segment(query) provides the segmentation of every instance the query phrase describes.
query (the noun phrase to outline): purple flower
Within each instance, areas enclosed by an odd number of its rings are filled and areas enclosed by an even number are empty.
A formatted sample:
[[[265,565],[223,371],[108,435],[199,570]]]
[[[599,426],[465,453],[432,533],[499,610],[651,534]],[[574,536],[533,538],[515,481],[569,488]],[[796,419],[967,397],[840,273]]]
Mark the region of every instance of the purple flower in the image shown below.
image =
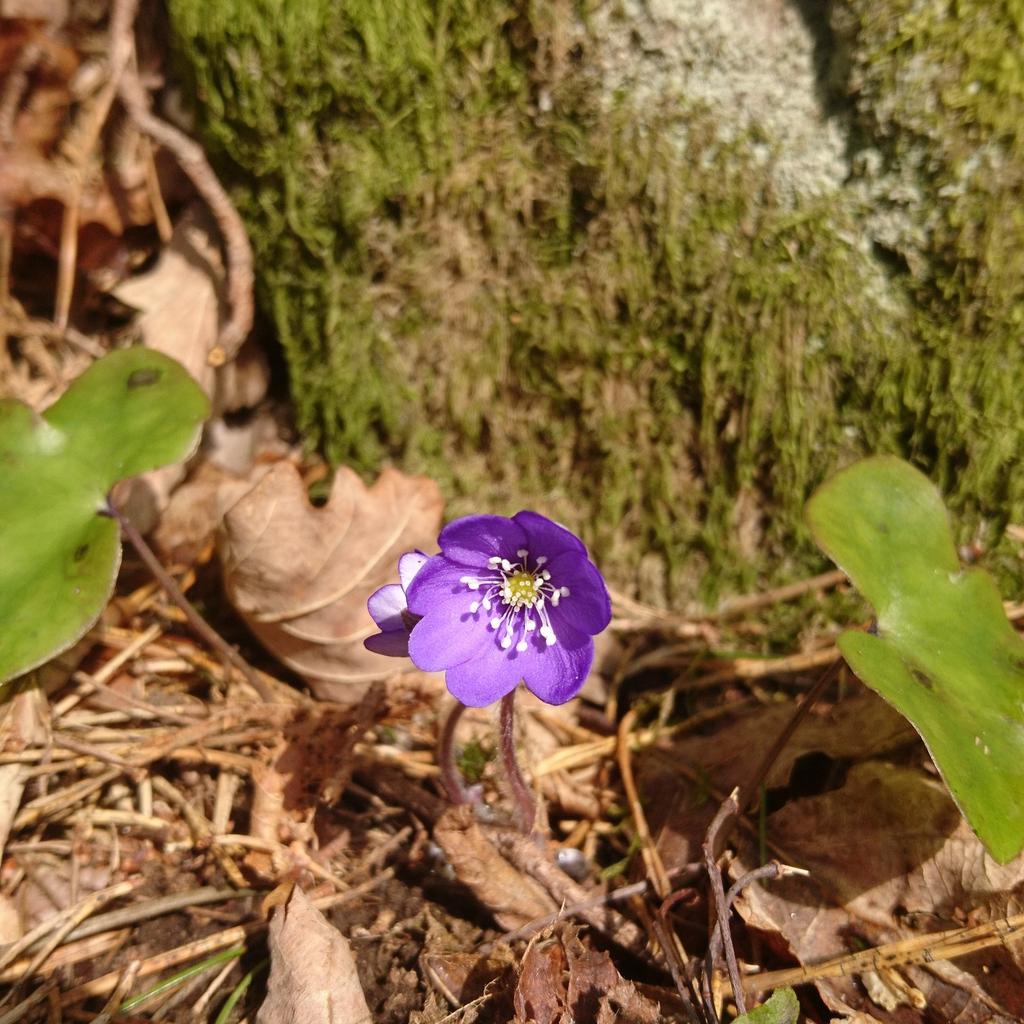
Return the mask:
[[[398,564],[400,583],[385,585],[373,593],[368,600],[367,605],[370,614],[381,632],[364,639],[364,646],[371,651],[379,654],[397,657],[407,657],[409,653],[409,633],[419,619],[408,611],[406,594],[416,575],[429,560],[429,556],[417,550],[402,554]]]
[[[594,655],[593,637],[608,625],[612,611],[605,583],[580,540],[567,529],[532,511],[521,511],[510,519],[493,515],[467,516],[451,523],[439,534],[440,553],[421,566],[405,589],[409,613],[419,617],[408,640],[408,654],[417,667],[426,671],[445,671],[448,689],[463,705],[488,706],[514,689],[521,680],[542,700],[558,705],[574,697],[587,677]]]

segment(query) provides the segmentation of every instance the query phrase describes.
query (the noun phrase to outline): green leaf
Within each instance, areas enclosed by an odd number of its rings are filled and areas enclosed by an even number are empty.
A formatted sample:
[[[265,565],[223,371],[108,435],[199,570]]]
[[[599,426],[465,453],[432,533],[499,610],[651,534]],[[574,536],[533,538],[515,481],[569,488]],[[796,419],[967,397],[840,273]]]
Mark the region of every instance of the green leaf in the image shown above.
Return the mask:
[[[822,485],[807,505],[807,516],[816,541],[876,608],[877,633],[850,631],[840,636],[839,649],[858,676],[904,714],[918,731],[964,816],[993,856],[1005,864],[1024,848],[1024,671],[1024,643],[1006,618],[994,580],[979,568],[960,568],[945,507],[936,488],[919,471],[895,457],[874,457],[854,464]]]
[[[799,1003],[794,991],[790,988],[777,989],[764,1004],[736,1018],[732,1024],[798,1024],[799,1010]]]
[[[120,561],[120,537],[116,521],[102,514],[109,491],[117,481],[184,458],[194,449],[209,408],[205,395],[179,363],[151,349],[133,348],[106,354],[75,380],[64,395],[41,416],[17,401],[0,401],[0,684],[33,668],[74,644],[95,622],[112,590]]]

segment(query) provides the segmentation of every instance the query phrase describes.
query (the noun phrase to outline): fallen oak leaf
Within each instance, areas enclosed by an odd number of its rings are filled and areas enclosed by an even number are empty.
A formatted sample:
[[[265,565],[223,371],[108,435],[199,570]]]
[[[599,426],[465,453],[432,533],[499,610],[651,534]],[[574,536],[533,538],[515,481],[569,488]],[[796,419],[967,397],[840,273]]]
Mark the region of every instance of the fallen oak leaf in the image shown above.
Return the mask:
[[[228,598],[256,637],[281,661],[307,678],[319,698],[349,702],[371,683],[394,674],[394,665],[365,650],[361,641],[376,630],[366,611],[366,597],[391,579],[398,557],[407,550],[432,547],[440,526],[443,502],[437,483],[425,477],[412,477],[387,467],[370,488],[351,470],[338,468],[327,503],[319,509],[312,505],[299,472],[291,463],[283,462],[272,468],[226,512],[219,534],[219,548]]]

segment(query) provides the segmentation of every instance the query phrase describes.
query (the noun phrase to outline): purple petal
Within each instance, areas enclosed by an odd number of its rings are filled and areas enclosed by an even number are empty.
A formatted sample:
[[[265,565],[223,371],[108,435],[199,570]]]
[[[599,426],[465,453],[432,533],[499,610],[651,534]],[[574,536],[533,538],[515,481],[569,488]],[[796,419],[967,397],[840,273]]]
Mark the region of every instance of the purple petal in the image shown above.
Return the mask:
[[[442,555],[435,555],[429,559],[416,575],[406,593],[409,611],[416,615],[424,616],[430,613],[438,604],[458,600],[467,607],[480,594],[469,590],[461,578],[471,576],[479,570],[471,566],[457,563]]]
[[[481,656],[447,669],[445,679],[448,690],[457,700],[469,707],[483,707],[494,703],[517,686],[523,676],[518,658],[512,658],[496,644],[489,643]]]
[[[407,607],[406,595],[401,585],[397,584],[387,584],[373,593],[367,600],[367,608],[378,628],[384,632],[395,630],[405,630],[405,625],[401,614]]]
[[[401,556],[398,563],[398,570],[402,588],[407,592],[413,580],[419,571],[431,557],[418,550],[414,550],[406,553]]]
[[[594,645],[590,637],[565,625],[556,644],[549,646],[535,634],[525,652],[501,648],[494,633],[489,634],[491,642],[481,649],[480,654],[448,669],[446,673],[446,683],[449,690],[457,699],[469,706],[485,706],[501,698],[521,680],[541,699],[552,704],[564,703],[575,695],[585,680],[593,659]]]
[[[538,670],[525,675],[526,685],[537,697],[549,704],[561,704],[575,697],[587,678],[594,656],[594,642],[589,636],[580,647],[568,647],[563,643],[564,629],[559,635],[559,642],[548,649],[543,656],[543,671],[538,658]]]
[[[602,575],[590,561],[574,553],[565,553],[553,559],[545,567],[551,574],[551,585],[558,587],[569,587],[570,595],[561,598],[556,608],[548,602],[548,612],[551,617],[557,633],[561,623],[567,623],[586,634],[595,635],[607,627],[611,618],[611,602]]]
[[[543,556],[550,560],[566,552],[574,552],[587,557],[587,549],[573,533],[559,524],[533,511],[525,510],[517,513],[512,519],[526,532],[528,540],[527,547],[532,557]]]
[[[453,561],[478,568],[486,566],[488,558],[495,556],[514,558],[515,552],[526,545],[526,535],[522,528],[508,518],[494,515],[474,515],[458,519],[447,525],[441,532],[438,541],[444,555]]]
[[[471,591],[461,578],[473,574],[473,568],[451,562],[443,554],[431,558],[416,576],[408,595],[410,612],[424,617],[415,625],[410,638],[409,655],[418,668],[425,671],[441,671],[478,655],[493,642],[493,634],[487,630],[488,613],[481,609],[474,613],[470,611],[470,605],[480,599],[480,591]]]
[[[393,657],[408,657],[409,651],[409,635],[407,631],[403,629],[378,633],[365,638],[363,642],[366,649],[377,654]]]

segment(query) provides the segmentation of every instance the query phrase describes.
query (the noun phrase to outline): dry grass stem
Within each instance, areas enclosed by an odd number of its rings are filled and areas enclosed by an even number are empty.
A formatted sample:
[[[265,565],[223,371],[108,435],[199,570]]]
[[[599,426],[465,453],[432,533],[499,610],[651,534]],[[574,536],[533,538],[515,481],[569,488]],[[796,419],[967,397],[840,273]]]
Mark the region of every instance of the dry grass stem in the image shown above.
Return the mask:
[[[223,930],[206,938],[185,944],[142,961],[138,975],[140,979],[195,960],[243,942],[251,936],[267,930],[269,921],[258,920]],[[323,911],[362,896],[383,884],[394,876],[394,870],[388,867],[368,881],[345,891],[311,901],[316,908]],[[114,988],[120,976],[120,971],[114,971],[75,987],[62,997],[62,1006],[67,1007],[91,997],[107,995]]]

